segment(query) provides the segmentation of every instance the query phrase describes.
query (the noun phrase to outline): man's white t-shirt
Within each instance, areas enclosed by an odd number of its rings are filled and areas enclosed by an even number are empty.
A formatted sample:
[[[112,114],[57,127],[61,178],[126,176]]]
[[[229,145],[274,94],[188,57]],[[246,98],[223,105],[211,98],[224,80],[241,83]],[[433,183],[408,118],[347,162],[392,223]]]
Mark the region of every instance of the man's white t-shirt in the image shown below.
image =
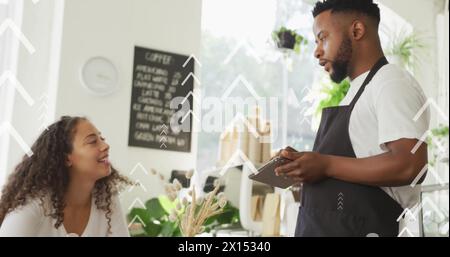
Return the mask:
[[[350,140],[357,158],[362,158],[381,154],[387,151],[385,143],[397,140],[402,138],[419,139],[426,133],[429,128],[430,114],[428,108],[415,122],[414,118],[419,111],[426,103],[427,99],[417,81],[408,72],[393,64],[387,64],[382,67],[371,80],[355,105],[350,118],[349,129]],[[404,208],[410,208],[418,202],[420,193],[420,184],[413,187],[409,185],[400,187],[383,187],[381,188]],[[351,86],[345,98],[341,101],[340,106],[349,105],[352,100],[358,91],[369,72],[362,74],[350,82]]]
[[[7,214],[0,228],[0,237],[64,237],[71,236],[94,237],[103,237],[107,236],[116,237],[130,237],[125,218],[122,212],[118,196],[113,196],[111,208],[112,209],[111,218],[111,233],[108,235],[108,223],[104,211],[97,208],[95,204],[94,198],[91,205],[91,210],[88,223],[82,235],[78,235],[74,233],[67,233],[63,224],[56,229],[54,226],[56,220],[44,214],[44,208],[41,204],[40,200],[32,200],[25,205],[19,207],[13,211]]]

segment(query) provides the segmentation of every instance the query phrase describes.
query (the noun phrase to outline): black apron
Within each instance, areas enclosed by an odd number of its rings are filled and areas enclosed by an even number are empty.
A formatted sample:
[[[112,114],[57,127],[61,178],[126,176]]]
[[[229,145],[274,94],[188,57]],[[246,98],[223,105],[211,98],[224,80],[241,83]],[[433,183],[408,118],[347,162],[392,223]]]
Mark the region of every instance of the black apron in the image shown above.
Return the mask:
[[[298,215],[295,236],[365,236],[369,234],[381,236],[397,236],[399,227],[397,219],[403,210],[401,206],[379,187],[369,186],[347,182],[332,178],[328,178],[316,183],[304,183],[301,192],[302,201]],[[352,101],[349,105],[343,106],[323,108],[320,126],[314,144],[313,151],[323,154],[356,158],[349,135],[349,123],[352,110],[367,85],[376,73],[383,65],[387,64],[387,60],[383,57],[373,67]]]

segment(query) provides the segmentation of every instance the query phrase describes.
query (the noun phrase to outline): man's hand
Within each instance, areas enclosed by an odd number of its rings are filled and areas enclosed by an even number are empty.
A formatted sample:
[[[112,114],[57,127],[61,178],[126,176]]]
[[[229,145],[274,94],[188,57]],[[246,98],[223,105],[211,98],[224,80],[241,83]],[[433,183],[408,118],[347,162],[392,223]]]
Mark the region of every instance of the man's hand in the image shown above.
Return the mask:
[[[279,157],[281,156],[281,152],[284,151],[295,152],[299,152],[293,148],[289,146],[285,147],[287,148],[281,149],[279,150],[276,155],[271,158],[270,160],[275,159],[273,158]]]
[[[385,143],[388,151],[381,154],[363,158],[359,158],[330,155],[325,155],[314,152],[298,152],[282,151],[279,156],[292,160],[292,161],[275,169],[277,174],[294,178],[298,182],[315,182],[328,177],[337,179],[348,182],[372,186],[393,187],[409,185],[421,174],[420,182],[424,179],[424,175],[420,173],[427,163],[427,145],[423,142],[415,152],[411,152],[418,142],[418,139],[400,139],[394,141]]]
[[[321,180],[327,177],[327,173],[329,162],[328,156],[324,155],[314,152],[295,152],[283,150],[279,156],[282,157],[292,160],[292,161],[275,169],[276,174],[293,178],[297,182],[302,182],[313,183]]]

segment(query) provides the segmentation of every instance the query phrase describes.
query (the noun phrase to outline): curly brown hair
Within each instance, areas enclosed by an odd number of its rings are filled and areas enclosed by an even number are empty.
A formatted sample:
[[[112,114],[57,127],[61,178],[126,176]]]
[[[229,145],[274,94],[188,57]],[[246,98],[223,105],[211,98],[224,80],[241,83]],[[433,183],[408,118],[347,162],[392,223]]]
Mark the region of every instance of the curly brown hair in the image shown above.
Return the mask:
[[[25,155],[22,160],[16,167],[13,173],[10,175],[7,183],[3,189],[0,201],[0,226],[6,215],[17,208],[26,204],[32,199],[39,199],[44,209],[46,214],[56,220],[54,227],[57,228],[63,223],[65,206],[64,197],[69,181],[69,170],[66,164],[66,158],[73,150],[73,140],[76,126],[78,122],[87,119],[83,117],[77,117],[63,116],[61,119],[51,125],[40,135],[31,148],[33,152],[32,156]],[[124,185],[130,185],[132,184],[128,178],[120,175],[116,169],[111,168],[111,174],[96,181],[93,192],[97,208],[104,211],[108,222],[108,233],[111,233],[112,196],[118,193]],[[51,203],[50,210],[46,209],[44,203],[46,197]]]

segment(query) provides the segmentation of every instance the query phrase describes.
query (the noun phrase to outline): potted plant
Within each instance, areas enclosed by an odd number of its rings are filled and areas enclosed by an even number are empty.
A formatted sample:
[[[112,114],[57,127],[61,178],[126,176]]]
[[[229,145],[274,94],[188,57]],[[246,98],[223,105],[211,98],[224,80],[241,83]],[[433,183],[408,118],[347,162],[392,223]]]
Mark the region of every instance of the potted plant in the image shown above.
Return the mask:
[[[284,26],[279,29],[275,31],[272,33],[272,37],[275,43],[277,44],[278,48],[285,49],[290,49],[299,54],[301,49],[301,45],[305,45],[307,44],[307,40],[301,35],[297,33],[293,30],[285,28]]]
[[[182,231],[178,217],[175,218],[171,216],[179,204],[179,200],[172,201],[166,196],[163,195],[155,198],[152,198],[145,202],[145,208],[137,207],[131,209],[127,216],[128,220],[131,221],[134,219],[134,224],[130,224],[129,228],[131,236],[136,237],[171,237],[192,236],[198,233],[192,233],[188,235],[187,230]],[[206,232],[210,232],[215,229],[225,226],[240,225],[239,216],[239,210],[233,206],[227,201],[221,212],[206,218],[203,223],[198,227]],[[180,213],[186,211],[182,210],[179,210]],[[135,219],[135,217],[139,217],[139,219]]]
[[[389,56],[391,61],[396,64],[412,72],[415,70],[420,60],[419,51],[426,47],[423,36],[416,32],[408,32],[403,29],[391,35],[391,39],[386,47],[385,51],[387,56]]]
[[[152,175],[157,175],[165,186],[166,195],[161,196],[148,200],[145,204],[145,208],[133,208],[127,216],[129,221],[133,222],[130,226],[130,234],[137,237],[142,236],[180,236],[191,237],[204,232],[209,232],[214,229],[222,226],[239,224],[239,210],[231,205],[225,197],[223,193],[218,193],[220,187],[220,183],[216,182],[213,190],[204,197],[200,198],[196,196],[195,187],[189,190],[190,200],[185,197],[180,198],[181,183],[175,178],[172,183],[165,183],[162,175],[153,170]],[[193,171],[186,173],[186,177],[189,181]]]
[[[440,125],[432,129],[431,130],[431,134],[427,137],[426,141],[429,148],[429,152],[431,153],[431,158],[429,161],[429,166],[435,166],[439,161],[448,163],[448,145],[449,129],[448,125],[438,124]],[[439,148],[438,144],[441,145]]]

